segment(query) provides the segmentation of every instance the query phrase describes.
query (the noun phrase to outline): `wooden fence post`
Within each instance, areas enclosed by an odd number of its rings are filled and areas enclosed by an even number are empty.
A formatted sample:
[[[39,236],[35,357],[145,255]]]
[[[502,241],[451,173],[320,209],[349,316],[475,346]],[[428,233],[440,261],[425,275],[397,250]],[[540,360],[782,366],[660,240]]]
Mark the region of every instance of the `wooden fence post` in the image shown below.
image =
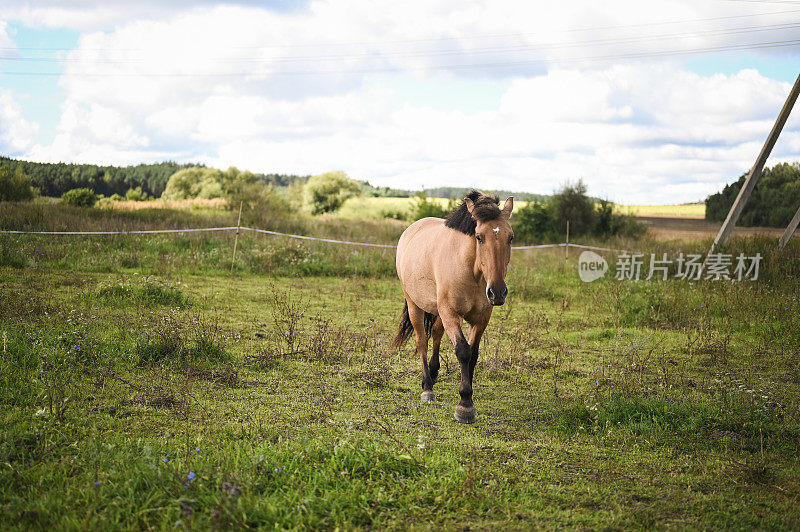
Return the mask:
[[[234,246],[233,251],[231,269],[232,273],[234,268],[235,263],[236,253],[238,242],[238,237],[240,232],[241,218],[243,203],[243,199],[240,203],[240,206],[237,223],[237,227],[236,229]]]

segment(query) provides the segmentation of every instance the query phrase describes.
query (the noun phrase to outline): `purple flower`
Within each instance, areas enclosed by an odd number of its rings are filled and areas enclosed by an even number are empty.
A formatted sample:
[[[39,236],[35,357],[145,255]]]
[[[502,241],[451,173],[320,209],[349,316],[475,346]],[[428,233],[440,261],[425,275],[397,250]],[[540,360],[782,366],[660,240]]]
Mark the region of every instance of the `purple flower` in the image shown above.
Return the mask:
[[[103,483],[99,481],[95,481],[94,484],[94,485],[99,487],[99,486]]]
[[[200,448],[196,448],[195,450],[198,454],[199,452],[200,454],[201,450]]]
[[[273,470],[277,473],[281,473],[281,468],[276,468]]]
[[[168,459],[167,458],[163,458],[163,461],[165,464],[168,463]]]
[[[190,480],[193,480],[195,478],[195,474],[194,473],[190,471],[187,477],[189,481]]]

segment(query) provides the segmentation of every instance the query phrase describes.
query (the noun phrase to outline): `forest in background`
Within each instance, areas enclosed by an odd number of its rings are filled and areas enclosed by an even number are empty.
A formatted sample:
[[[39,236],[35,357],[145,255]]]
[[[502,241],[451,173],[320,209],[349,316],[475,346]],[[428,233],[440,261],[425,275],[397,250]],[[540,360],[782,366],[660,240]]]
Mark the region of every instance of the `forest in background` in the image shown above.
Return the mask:
[[[800,206],[800,162],[777,164],[771,168],[765,168],[748,201],[737,224],[741,226],[776,227],[786,227]],[[721,192],[709,196],[706,200],[706,219],[712,221],[723,221],[726,217],[745,181],[747,173],[743,173],[737,181],[725,186]]]
[[[88,164],[58,163],[44,163],[20,160],[0,156],[0,166],[8,166],[12,174],[19,168],[24,175],[30,178],[32,185],[39,190],[40,195],[50,197],[61,197],[65,192],[78,188],[89,188],[97,194],[108,196],[115,194],[125,196],[127,191],[138,187],[150,197],[159,197],[163,194],[170,177],[179,170],[195,167],[205,168],[204,164],[190,163],[181,164],[172,161],[123,167]],[[413,197],[417,195],[417,191],[370,185],[368,181],[359,181],[361,188],[361,195],[376,197]],[[253,173],[259,180],[277,187],[286,187],[296,182],[304,184],[310,179],[310,175],[302,175],[270,173]],[[470,189],[469,187],[439,187],[424,190],[427,196],[454,199],[462,199]],[[538,194],[500,190],[486,190],[502,198],[514,195],[517,200],[532,201],[543,201],[549,196]]]

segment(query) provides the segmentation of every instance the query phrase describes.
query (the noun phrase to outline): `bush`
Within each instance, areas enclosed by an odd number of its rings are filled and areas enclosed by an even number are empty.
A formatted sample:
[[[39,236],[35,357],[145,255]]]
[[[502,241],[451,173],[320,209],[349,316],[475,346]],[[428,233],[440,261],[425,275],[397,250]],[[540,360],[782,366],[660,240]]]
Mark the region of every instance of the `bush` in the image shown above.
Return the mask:
[[[126,192],[125,199],[129,201],[146,201],[149,197],[147,193],[142,190],[141,186],[132,188]]]
[[[570,222],[569,233],[572,238],[589,234],[602,237],[617,236],[637,237],[646,231],[646,227],[631,216],[615,213],[613,204],[605,200],[594,200],[586,195],[586,185],[581,181],[574,185],[567,184],[547,202],[532,202],[519,209],[512,220],[516,231],[522,239],[542,241],[551,241],[563,238],[566,233],[566,223]]]
[[[358,182],[351,179],[342,171],[336,171],[315,176],[310,179],[304,188],[305,203],[313,215],[317,215],[335,211],[348,199],[359,195],[361,188]]]
[[[18,166],[15,172],[8,166],[0,166],[0,201],[28,201],[34,198],[34,190],[31,185],[31,181],[29,177],[22,173],[22,168]]]
[[[552,209],[550,204],[542,202],[530,202],[518,210],[512,218],[515,228],[515,233],[519,235],[522,239],[548,240],[557,240],[559,235],[554,219]]]
[[[418,220],[427,217],[446,218],[457,206],[457,200],[449,199],[447,206],[442,206],[438,203],[430,200],[424,191],[420,191],[413,202],[411,208],[411,220]]]
[[[79,188],[70,190],[64,193],[61,198],[62,203],[73,206],[84,207],[90,207],[94,206],[98,199],[96,194],[91,189],[85,188]]]

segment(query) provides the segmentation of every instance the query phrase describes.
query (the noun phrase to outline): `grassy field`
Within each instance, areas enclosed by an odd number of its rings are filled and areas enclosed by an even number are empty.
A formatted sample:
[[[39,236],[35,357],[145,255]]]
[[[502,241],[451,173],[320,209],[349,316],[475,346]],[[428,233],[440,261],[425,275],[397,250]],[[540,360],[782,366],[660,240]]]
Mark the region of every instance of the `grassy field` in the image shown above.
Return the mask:
[[[239,241],[239,257],[231,274],[232,235],[49,237],[0,235],[0,328],[4,351],[0,367],[0,518],[7,528],[119,529],[206,528],[393,528],[397,529],[666,528],[796,529],[800,524],[800,328],[800,248],[795,241],[779,254],[772,241],[753,237],[733,240],[728,252],[765,255],[759,282],[621,282],[610,277],[587,285],[579,281],[574,256],[566,264],[561,253],[517,252],[512,259],[508,305],[497,309],[487,332],[474,380],[478,423],[464,427],[451,419],[457,399],[458,367],[451,349],[446,347],[435,404],[420,404],[420,365],[409,344],[400,354],[387,349],[403,304],[390,250],[338,247],[247,235]],[[135,228],[229,224],[231,212],[211,210],[78,211],[54,206],[0,205],[1,228]],[[347,223],[343,217],[279,222],[282,228],[389,243],[404,227],[394,220]],[[657,253],[678,250],[647,239],[637,248]],[[681,251],[704,250],[708,241],[681,244]]]
[[[703,219],[705,216],[705,203],[697,203],[673,205],[620,205],[619,209],[621,213],[630,214],[636,216],[658,216],[688,218],[699,218]]]

